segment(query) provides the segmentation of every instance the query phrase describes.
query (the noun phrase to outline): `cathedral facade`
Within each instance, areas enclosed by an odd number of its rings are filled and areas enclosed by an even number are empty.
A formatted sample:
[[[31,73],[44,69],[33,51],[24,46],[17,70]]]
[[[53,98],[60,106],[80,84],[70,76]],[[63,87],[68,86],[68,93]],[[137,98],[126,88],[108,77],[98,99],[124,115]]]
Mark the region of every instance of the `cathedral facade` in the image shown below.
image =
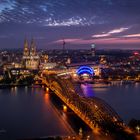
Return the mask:
[[[39,68],[39,64],[40,60],[38,53],[37,55],[36,46],[34,40],[32,39],[30,47],[27,40],[25,39],[24,43],[23,58],[22,57],[23,62],[23,66],[27,69],[36,70]]]

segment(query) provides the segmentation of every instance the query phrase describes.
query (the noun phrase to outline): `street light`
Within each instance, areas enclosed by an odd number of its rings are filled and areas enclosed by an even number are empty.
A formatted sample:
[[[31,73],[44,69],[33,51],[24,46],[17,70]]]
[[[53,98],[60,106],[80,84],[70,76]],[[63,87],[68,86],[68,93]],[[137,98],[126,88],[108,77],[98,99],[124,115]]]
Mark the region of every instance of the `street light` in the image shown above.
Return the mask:
[[[139,134],[140,128],[138,125],[136,128],[138,134]]]
[[[90,136],[88,135],[86,140],[90,140]]]
[[[67,112],[67,106],[65,105],[63,105],[63,111],[66,112]]]

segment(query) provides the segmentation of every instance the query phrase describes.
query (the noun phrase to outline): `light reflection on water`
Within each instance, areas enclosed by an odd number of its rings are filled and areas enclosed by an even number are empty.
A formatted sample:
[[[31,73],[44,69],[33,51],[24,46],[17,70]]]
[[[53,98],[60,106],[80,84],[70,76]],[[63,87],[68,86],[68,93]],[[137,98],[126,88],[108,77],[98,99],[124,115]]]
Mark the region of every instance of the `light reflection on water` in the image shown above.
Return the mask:
[[[50,94],[46,93],[48,94],[45,93],[44,95],[45,99],[45,103],[48,103],[50,99],[50,96],[49,98]]]
[[[96,87],[92,84],[81,84],[81,88],[85,97],[94,97],[95,95],[95,91],[97,91],[107,93],[108,89],[108,87],[102,87],[101,85],[97,87]]]
[[[29,88],[25,87],[17,88],[19,87],[15,87],[11,88],[5,89],[0,89],[0,129],[3,129],[2,128],[6,130],[6,134],[0,135],[0,140],[10,140],[24,138],[31,138],[47,136],[54,135],[68,135],[72,133],[70,129],[69,125],[66,121],[65,123],[66,118],[57,111],[59,110],[55,107],[50,99],[50,95],[45,93],[42,89],[38,88]]]
[[[18,90],[17,86],[13,87],[11,89],[11,94],[15,96],[17,96]]]
[[[106,93],[107,93],[108,89],[108,87],[98,87],[96,88],[92,87],[95,93],[95,91],[100,91]]]
[[[87,97],[94,97],[94,93],[93,86],[90,84],[81,84],[81,87],[83,91],[84,96]]]

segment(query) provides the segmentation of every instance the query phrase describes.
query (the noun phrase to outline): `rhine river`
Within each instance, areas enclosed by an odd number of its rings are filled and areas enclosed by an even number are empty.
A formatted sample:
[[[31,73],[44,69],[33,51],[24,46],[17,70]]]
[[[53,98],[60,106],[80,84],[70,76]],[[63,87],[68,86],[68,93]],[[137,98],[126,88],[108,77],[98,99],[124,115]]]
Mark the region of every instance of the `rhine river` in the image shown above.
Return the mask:
[[[5,140],[10,140],[24,138],[32,138],[57,135],[62,135],[62,136],[74,134],[73,130],[75,126],[74,126],[76,121],[72,122],[70,117],[62,111],[62,105],[59,104],[57,108],[57,102],[52,100],[52,98],[54,99],[51,94],[45,94],[44,90],[40,88],[14,87],[16,88],[0,89],[0,139]],[[104,100],[115,109],[115,110],[127,124],[131,118],[140,119],[140,84],[124,85],[116,85],[99,87],[88,84],[82,84],[81,87],[85,97],[91,97],[95,96],[100,98]],[[77,128],[76,129],[80,127],[76,123]],[[1,131],[5,131],[2,134]]]
[[[121,84],[115,85],[107,85],[95,86],[88,84],[87,85],[85,84],[81,85],[81,89],[82,88],[84,92],[84,96],[89,97],[94,97],[92,96],[98,97],[102,99],[108,103],[119,115],[124,121],[126,123],[128,123],[132,118],[140,120],[140,83],[134,83],[136,84],[132,84],[120,85]]]
[[[24,88],[19,87],[15,87],[15,88],[4,89],[0,89],[0,131],[6,130],[5,131],[7,132],[4,133],[0,133],[0,140],[11,140],[29,138],[37,138],[47,136],[55,136],[59,135],[63,136],[73,134],[72,130],[70,126],[66,120],[65,116],[59,112],[62,110],[58,110],[52,102],[49,94],[45,94],[44,90],[40,88],[32,88],[22,87]]]

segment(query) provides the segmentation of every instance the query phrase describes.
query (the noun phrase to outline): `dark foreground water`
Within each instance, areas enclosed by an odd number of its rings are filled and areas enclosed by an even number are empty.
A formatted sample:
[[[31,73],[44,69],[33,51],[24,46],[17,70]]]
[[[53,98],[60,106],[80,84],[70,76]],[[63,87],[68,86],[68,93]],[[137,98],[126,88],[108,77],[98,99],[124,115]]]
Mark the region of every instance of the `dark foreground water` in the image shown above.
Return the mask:
[[[30,88],[24,87],[22,88],[0,89],[0,136],[0,140],[10,140],[24,138],[33,138],[47,136],[60,135],[64,136],[65,135],[69,135],[73,133],[71,128],[67,122],[65,116],[59,112],[59,111],[54,105],[50,99],[50,95],[48,94],[44,94],[43,90],[39,88]],[[1,133],[3,132],[1,131],[7,131],[5,132]]]
[[[98,85],[96,86],[88,84],[82,84],[81,87],[83,89],[85,97],[90,97],[95,96],[100,98],[104,100],[115,109],[116,112],[120,115],[123,120],[127,123],[133,118],[138,119],[140,120],[140,83],[135,83],[137,84],[119,85],[114,85],[110,86],[104,85]]]

